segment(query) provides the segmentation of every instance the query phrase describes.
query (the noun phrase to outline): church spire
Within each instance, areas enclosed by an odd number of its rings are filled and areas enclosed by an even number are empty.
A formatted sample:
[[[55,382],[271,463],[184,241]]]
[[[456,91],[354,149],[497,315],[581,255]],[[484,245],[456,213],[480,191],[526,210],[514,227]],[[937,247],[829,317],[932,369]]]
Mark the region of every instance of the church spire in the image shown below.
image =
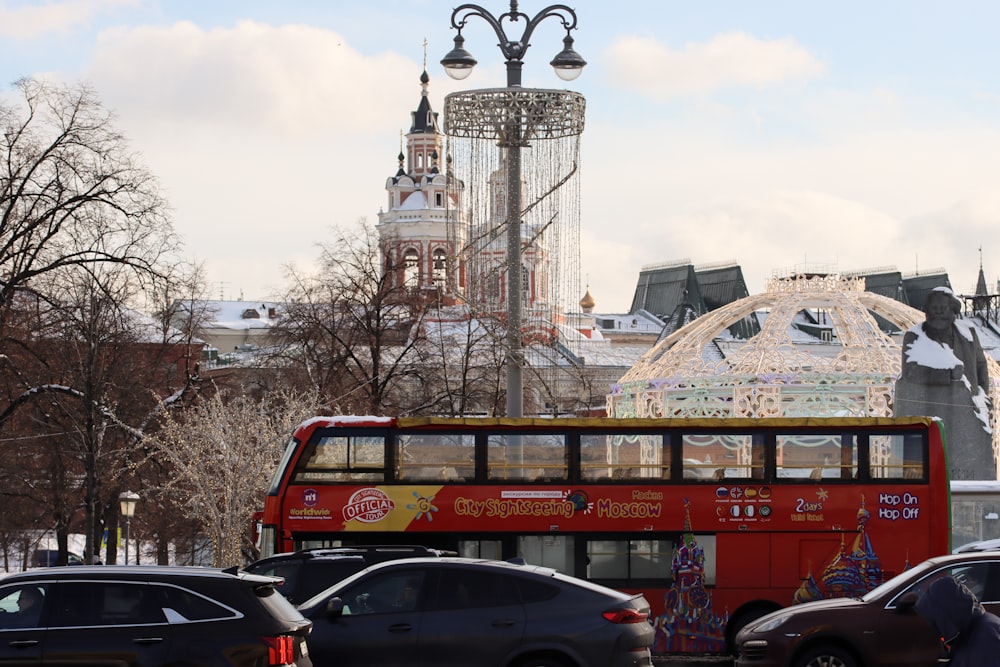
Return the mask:
[[[416,111],[412,112],[412,118],[411,127],[409,131],[410,134],[419,133],[431,133],[435,134],[439,133],[438,120],[438,114],[431,109],[428,92],[429,80],[429,76],[425,67],[420,77],[421,87],[421,98]]]
[[[987,287],[983,269],[982,250],[981,245],[979,249],[980,259],[980,264],[975,295],[978,296],[987,296],[989,292]]]

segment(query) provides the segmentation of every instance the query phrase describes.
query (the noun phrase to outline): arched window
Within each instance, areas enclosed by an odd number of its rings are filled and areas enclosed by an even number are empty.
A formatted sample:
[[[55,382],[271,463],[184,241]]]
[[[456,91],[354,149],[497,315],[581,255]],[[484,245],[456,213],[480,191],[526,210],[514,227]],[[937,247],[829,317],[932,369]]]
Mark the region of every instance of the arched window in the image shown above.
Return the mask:
[[[436,287],[443,287],[446,285],[447,271],[447,255],[444,249],[438,248],[433,251],[432,259],[433,263],[433,282]]]
[[[419,254],[415,248],[409,248],[404,252],[403,261],[404,285],[407,287],[417,287],[419,283],[420,270],[419,269]]]

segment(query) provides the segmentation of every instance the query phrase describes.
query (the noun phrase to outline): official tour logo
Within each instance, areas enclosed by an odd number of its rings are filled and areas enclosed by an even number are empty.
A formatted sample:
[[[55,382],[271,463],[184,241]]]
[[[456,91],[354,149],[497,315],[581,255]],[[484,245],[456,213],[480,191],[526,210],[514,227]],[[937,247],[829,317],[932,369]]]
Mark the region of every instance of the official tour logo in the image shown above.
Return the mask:
[[[375,488],[363,488],[352,494],[342,511],[345,522],[355,520],[365,523],[373,523],[379,521],[389,514],[396,507],[389,496],[379,489]]]

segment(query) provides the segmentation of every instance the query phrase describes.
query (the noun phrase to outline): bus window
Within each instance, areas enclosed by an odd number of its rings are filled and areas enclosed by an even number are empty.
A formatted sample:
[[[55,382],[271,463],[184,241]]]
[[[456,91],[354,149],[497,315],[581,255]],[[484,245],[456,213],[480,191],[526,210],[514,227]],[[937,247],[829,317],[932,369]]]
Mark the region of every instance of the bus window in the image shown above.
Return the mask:
[[[872,479],[897,479],[920,480],[926,479],[926,458],[922,435],[918,433],[896,434],[872,435],[869,440],[869,455],[870,475]]]
[[[480,558],[496,560],[502,560],[502,544],[500,540],[470,540],[467,539],[458,541],[458,553],[461,557],[470,558]]]
[[[703,479],[710,480],[763,478],[765,443],[751,434],[685,434],[682,438],[683,474],[684,479]]]
[[[619,539],[587,541],[588,578],[629,580],[644,579],[669,579],[671,570],[671,561],[674,543],[669,540]]]
[[[385,464],[385,438],[380,436],[330,436],[321,438],[308,446],[297,467],[294,477],[294,482],[337,481],[380,481],[384,480]]]
[[[525,560],[528,564],[549,567],[567,575],[576,576],[573,554],[574,548],[574,537],[570,535],[528,535],[518,537],[517,544],[517,554]]]
[[[624,480],[650,478],[670,479],[670,461],[669,448],[664,446],[664,438],[662,434],[582,434],[580,438],[581,478],[587,480],[598,480],[609,479]]]
[[[853,435],[829,434],[778,434],[776,438],[776,469],[778,478],[793,479],[854,479],[857,475],[857,451]]]
[[[397,439],[397,478],[401,481],[470,481],[475,477],[475,434],[400,434]]]
[[[562,434],[491,434],[488,439],[488,462],[489,478],[501,480],[545,481],[563,480],[567,478],[568,466],[566,440]]]

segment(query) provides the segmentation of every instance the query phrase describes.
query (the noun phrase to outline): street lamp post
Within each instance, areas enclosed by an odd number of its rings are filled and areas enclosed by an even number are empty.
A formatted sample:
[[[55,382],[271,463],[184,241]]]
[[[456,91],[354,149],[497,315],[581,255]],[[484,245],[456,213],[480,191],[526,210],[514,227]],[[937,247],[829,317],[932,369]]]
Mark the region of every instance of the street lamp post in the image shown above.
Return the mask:
[[[451,26],[457,31],[453,49],[441,61],[448,75],[457,80],[466,79],[477,62],[465,48],[461,32],[470,17],[477,16],[486,21],[498,37],[501,51],[506,60],[507,88],[500,96],[495,90],[450,94],[446,100],[446,127],[449,133],[461,136],[480,136],[485,132],[494,132],[498,144],[504,152],[506,169],[507,281],[507,356],[506,367],[507,417],[523,417],[523,379],[521,231],[522,213],[521,191],[522,151],[533,135],[550,138],[582,132],[583,97],[568,91],[525,91],[521,86],[523,56],[530,45],[529,40],[536,27],[546,18],[558,17],[566,31],[563,49],[550,63],[560,78],[568,82],[578,77],[586,63],[574,49],[570,31],[576,29],[577,18],[573,9],[561,4],[548,6],[531,18],[518,10],[518,1],[510,0],[510,11],[496,17],[479,5],[463,4],[452,11]],[[514,24],[525,23],[520,39],[513,39],[507,35],[504,24]],[[504,119],[499,125],[495,122],[498,117]]]
[[[129,561],[129,551],[130,523],[135,511],[136,505],[140,497],[138,494],[130,491],[125,491],[119,495],[121,515],[126,520],[125,545],[125,566]]]

